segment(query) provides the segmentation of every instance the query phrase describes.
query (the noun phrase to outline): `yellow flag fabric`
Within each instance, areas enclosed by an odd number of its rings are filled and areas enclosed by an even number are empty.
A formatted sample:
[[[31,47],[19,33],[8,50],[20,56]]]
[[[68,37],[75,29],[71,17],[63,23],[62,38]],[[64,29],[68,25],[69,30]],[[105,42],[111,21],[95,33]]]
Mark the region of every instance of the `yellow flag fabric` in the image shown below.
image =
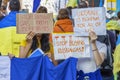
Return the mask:
[[[72,8],[77,7],[77,0],[68,0],[67,7],[70,7],[71,5]]]
[[[117,46],[116,47],[114,54],[114,61],[113,66],[114,64],[114,70],[113,68],[114,74],[115,74],[120,71],[120,44]]]
[[[108,22],[106,26],[107,26],[107,30],[116,30],[120,31],[120,23],[119,22],[115,20],[112,20]]]
[[[14,54],[17,58],[19,54],[19,48],[21,40],[25,39],[26,34],[17,34],[16,31],[16,27],[14,26],[9,26],[11,27],[4,28],[0,28],[0,51],[2,55],[8,55],[8,53],[11,53]]]

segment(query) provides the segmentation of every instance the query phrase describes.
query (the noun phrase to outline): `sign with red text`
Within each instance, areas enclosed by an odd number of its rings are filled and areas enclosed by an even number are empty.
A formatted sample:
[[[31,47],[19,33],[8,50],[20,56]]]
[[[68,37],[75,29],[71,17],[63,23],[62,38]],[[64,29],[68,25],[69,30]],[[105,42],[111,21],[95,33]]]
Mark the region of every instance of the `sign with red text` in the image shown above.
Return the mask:
[[[89,41],[88,37],[79,37],[75,36],[72,34],[53,34],[52,39],[53,37],[53,41],[54,53],[55,60],[64,59],[71,57],[81,58],[82,57],[90,57],[90,50]]]
[[[34,13],[28,14],[30,13],[26,14],[24,14],[20,13],[22,14],[17,14],[17,33],[24,33],[22,34],[27,33],[29,33],[31,31],[38,33],[49,33],[53,32],[53,14],[51,13]]]
[[[89,31],[92,30],[93,31],[98,35],[106,35],[106,25],[105,12],[105,8],[101,7],[96,7],[94,8],[88,8],[74,9],[72,11],[72,16],[74,20],[74,27],[75,25],[74,30],[75,34],[79,35],[80,36],[88,36],[89,35]]]

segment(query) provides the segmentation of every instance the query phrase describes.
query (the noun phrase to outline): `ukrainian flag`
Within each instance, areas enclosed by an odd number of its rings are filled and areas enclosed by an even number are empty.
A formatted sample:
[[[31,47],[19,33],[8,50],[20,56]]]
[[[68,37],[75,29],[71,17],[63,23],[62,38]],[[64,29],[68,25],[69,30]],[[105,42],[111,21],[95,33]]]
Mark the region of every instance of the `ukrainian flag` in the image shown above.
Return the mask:
[[[11,12],[10,13],[10,14],[5,17],[1,22],[0,20],[0,51],[2,55],[8,55],[8,53],[11,53],[14,54],[17,58],[19,54],[19,49],[20,43],[22,39],[25,39],[25,35],[21,34],[17,34],[16,31],[16,14],[19,12],[13,11]]]

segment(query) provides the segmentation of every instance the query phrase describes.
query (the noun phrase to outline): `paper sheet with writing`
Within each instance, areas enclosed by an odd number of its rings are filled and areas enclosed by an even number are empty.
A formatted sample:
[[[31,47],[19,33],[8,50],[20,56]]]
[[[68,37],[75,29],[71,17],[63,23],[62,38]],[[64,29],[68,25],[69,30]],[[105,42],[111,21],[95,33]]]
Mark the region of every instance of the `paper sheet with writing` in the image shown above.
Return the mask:
[[[38,33],[49,33],[53,32],[53,14],[51,13],[28,13],[24,14],[20,13],[22,14],[17,14],[17,33],[22,33],[20,34],[29,33],[31,31]]]
[[[90,57],[90,50],[89,41],[88,37],[79,37],[75,36],[72,34],[53,34],[52,38],[53,36],[53,42],[54,52],[54,56],[56,60],[69,58],[70,57],[74,57],[78,58],[83,57]]]
[[[10,80],[10,58],[7,56],[0,56],[0,80]]]
[[[96,31],[94,32],[98,35],[106,35],[106,24],[105,13],[105,9],[101,7],[96,7],[94,8],[88,8],[76,9],[72,9],[72,17],[74,20],[74,27],[75,25],[74,30],[75,34],[81,36],[88,36],[89,35],[89,31],[91,30]]]

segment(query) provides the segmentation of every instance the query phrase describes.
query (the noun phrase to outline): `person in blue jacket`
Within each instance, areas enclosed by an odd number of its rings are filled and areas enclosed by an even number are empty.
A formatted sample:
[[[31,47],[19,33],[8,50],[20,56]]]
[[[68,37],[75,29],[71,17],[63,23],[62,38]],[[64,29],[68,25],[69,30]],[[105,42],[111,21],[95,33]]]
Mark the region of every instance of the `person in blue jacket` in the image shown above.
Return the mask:
[[[19,0],[10,0],[9,8],[11,12],[3,19],[0,21],[0,28],[3,28],[11,26],[16,26],[16,14],[19,12],[20,8],[20,4]]]

